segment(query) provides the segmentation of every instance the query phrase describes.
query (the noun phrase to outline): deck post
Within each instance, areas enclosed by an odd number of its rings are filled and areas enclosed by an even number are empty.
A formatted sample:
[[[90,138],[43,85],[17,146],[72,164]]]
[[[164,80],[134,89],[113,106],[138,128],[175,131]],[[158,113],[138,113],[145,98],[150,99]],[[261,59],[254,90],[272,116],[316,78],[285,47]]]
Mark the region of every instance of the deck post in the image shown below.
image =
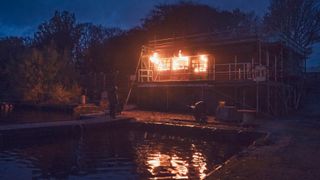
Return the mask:
[[[259,113],[259,108],[260,110],[259,105],[259,94],[260,96],[259,89],[259,83],[257,80],[256,85],[256,112]],[[263,64],[262,63],[262,57],[261,46],[261,42],[262,41],[258,40],[258,51],[259,65]]]
[[[169,102],[168,91],[168,87],[166,87],[166,111],[168,111],[169,107],[169,103],[168,100]]]
[[[235,76],[234,78],[236,81],[237,77],[237,57],[235,54],[234,61],[234,75],[235,73],[234,77]]]
[[[251,77],[253,80],[254,76],[254,57],[252,57],[251,66],[251,71],[250,69],[251,73]]]
[[[213,58],[213,79],[214,81],[216,77],[215,76],[215,72],[216,74],[215,70],[215,66],[216,62],[214,61],[216,61],[214,55]]]
[[[270,72],[270,62],[269,55],[269,51],[267,48],[266,55],[266,61],[267,67],[266,76],[267,82],[269,80]]]
[[[257,80],[256,85],[256,112],[259,113],[259,83]]]
[[[258,40],[258,49],[259,53],[258,51],[259,61],[259,65],[262,65],[262,51],[261,42],[262,41]]]
[[[231,80],[231,64],[229,64],[229,80]]]
[[[277,57],[275,54],[274,62],[275,60],[274,65],[274,80],[277,81]]]
[[[267,86],[267,109],[266,109],[268,114],[269,112],[270,114],[270,58],[269,51],[267,48],[266,52],[266,56],[267,70],[266,74]]]
[[[280,74],[281,80],[279,81],[283,82],[284,72],[283,65],[284,67],[283,56],[283,52],[284,54],[283,49],[283,48],[281,45],[280,59]]]

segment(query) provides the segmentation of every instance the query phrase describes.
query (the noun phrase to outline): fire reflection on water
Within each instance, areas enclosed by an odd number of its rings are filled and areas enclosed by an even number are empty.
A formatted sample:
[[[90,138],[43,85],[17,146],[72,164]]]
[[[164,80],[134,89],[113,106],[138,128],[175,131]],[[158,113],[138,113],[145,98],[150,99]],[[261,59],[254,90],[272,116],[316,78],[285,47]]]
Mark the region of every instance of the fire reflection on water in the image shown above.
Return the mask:
[[[191,143],[187,145],[186,149],[179,149],[173,146],[169,147],[162,144],[155,143],[151,145],[149,144],[147,149],[143,144],[135,150],[137,154],[139,163],[138,168],[144,169],[151,175],[151,179],[187,179],[191,178],[204,179],[208,172],[209,168],[207,164],[208,158],[201,152],[201,148],[197,148],[197,145]]]
[[[198,171],[200,179],[204,179],[206,176],[207,165],[206,161],[207,161],[203,154],[201,152],[197,152],[197,150],[194,144],[192,144],[192,148],[193,152],[192,159],[193,167],[194,165],[195,169],[198,169],[199,173]]]
[[[171,178],[179,179],[183,179],[188,178],[187,173],[188,175],[188,168],[189,164],[184,160],[176,155],[175,154],[171,156],[166,154],[162,154],[159,152],[160,153],[152,154],[148,154],[147,161],[148,171],[154,176],[163,175],[167,175]]]
[[[0,171],[0,179],[42,179],[76,179],[80,178],[87,179],[203,179],[210,171],[230,157],[241,150],[244,146],[240,144],[232,143],[222,143],[214,141],[208,138],[204,139],[198,136],[188,136],[188,134],[179,134],[149,131],[118,129],[109,128],[107,134],[105,131],[93,132],[84,132],[75,137],[69,137],[61,136],[54,138],[21,139],[22,140],[8,145],[2,144],[0,151],[0,167],[6,171]]]

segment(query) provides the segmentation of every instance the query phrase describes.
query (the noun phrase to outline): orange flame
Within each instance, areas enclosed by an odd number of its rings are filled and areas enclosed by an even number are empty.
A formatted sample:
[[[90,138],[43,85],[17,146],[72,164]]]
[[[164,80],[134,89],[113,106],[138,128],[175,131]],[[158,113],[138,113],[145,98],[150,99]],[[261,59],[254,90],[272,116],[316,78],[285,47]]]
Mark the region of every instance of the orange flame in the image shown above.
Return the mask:
[[[152,56],[149,57],[150,61],[153,63],[156,70],[161,71],[171,70],[175,71],[180,70],[188,70],[190,65],[190,57],[188,56],[183,56],[181,50],[179,50],[179,53],[177,57],[175,56],[171,58],[160,58],[159,54],[155,52]],[[206,55],[199,55],[196,61],[197,63],[192,65],[194,73],[205,72],[208,70],[208,56]]]
[[[173,57],[172,60],[172,70],[179,70],[188,69],[189,65],[189,57],[185,56],[182,55],[181,50],[179,50],[179,53],[178,57]]]
[[[158,53],[155,52],[152,56],[149,57],[150,61],[154,64],[157,70],[161,71],[170,70],[170,66],[169,68],[168,65],[163,61],[165,60],[160,58]]]
[[[199,58],[199,63],[197,67],[195,67],[194,71],[195,73],[202,72],[206,72],[208,67],[208,56],[206,55],[200,55]]]

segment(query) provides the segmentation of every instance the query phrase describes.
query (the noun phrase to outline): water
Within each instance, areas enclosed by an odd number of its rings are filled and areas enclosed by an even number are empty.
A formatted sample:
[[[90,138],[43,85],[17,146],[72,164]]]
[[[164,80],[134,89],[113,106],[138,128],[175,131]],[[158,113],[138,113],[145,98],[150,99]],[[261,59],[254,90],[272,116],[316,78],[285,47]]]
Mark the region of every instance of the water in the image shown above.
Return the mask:
[[[0,151],[0,179],[67,179],[149,179],[166,178],[183,179],[187,178],[198,179],[204,178],[215,167],[220,164],[245,147],[245,145],[236,143],[226,142],[217,142],[207,137],[187,135],[157,131],[149,131],[132,127],[123,127],[121,128],[111,128],[96,132],[84,132],[75,137],[52,138],[42,139],[30,139],[8,145],[1,146]]]
[[[53,112],[55,113],[48,111],[48,112],[37,110],[31,110],[15,109],[11,112],[9,111],[5,111],[1,110],[0,113],[0,125],[16,124],[21,123],[31,123],[42,122],[59,121],[74,120],[75,116],[71,113],[63,112]]]

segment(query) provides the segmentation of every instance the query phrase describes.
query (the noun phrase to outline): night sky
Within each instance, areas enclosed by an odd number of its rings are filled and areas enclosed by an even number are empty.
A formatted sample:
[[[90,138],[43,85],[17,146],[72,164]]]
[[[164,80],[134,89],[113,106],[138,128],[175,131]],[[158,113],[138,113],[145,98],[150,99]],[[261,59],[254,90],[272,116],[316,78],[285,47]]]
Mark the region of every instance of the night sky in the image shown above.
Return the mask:
[[[103,25],[107,27],[119,27],[123,29],[127,29],[139,25],[140,21],[148,14],[154,5],[161,3],[173,3],[181,0],[1,0],[0,11],[0,37],[7,36],[29,36],[33,34],[39,24],[47,20],[52,17],[55,10],[66,10],[75,13],[76,17],[79,22],[89,22]],[[261,17],[266,11],[269,4],[269,0],[195,0],[193,1],[217,7],[220,9],[231,9],[238,8],[244,11],[254,11]],[[315,53],[319,55],[320,57],[320,53]]]
[[[178,2],[178,0],[2,0],[0,7],[0,36],[15,35],[21,35],[23,36],[32,34],[39,24],[53,16],[54,10],[67,10],[75,13],[78,21],[83,22],[91,22],[97,24],[101,24],[108,27],[118,27],[126,29],[139,25],[141,19],[145,17],[154,5],[161,3],[171,3]],[[268,0],[196,0],[195,2],[212,5],[221,9],[230,9],[239,8],[245,11],[251,11],[255,10],[257,14],[263,15],[267,8],[268,4]]]

